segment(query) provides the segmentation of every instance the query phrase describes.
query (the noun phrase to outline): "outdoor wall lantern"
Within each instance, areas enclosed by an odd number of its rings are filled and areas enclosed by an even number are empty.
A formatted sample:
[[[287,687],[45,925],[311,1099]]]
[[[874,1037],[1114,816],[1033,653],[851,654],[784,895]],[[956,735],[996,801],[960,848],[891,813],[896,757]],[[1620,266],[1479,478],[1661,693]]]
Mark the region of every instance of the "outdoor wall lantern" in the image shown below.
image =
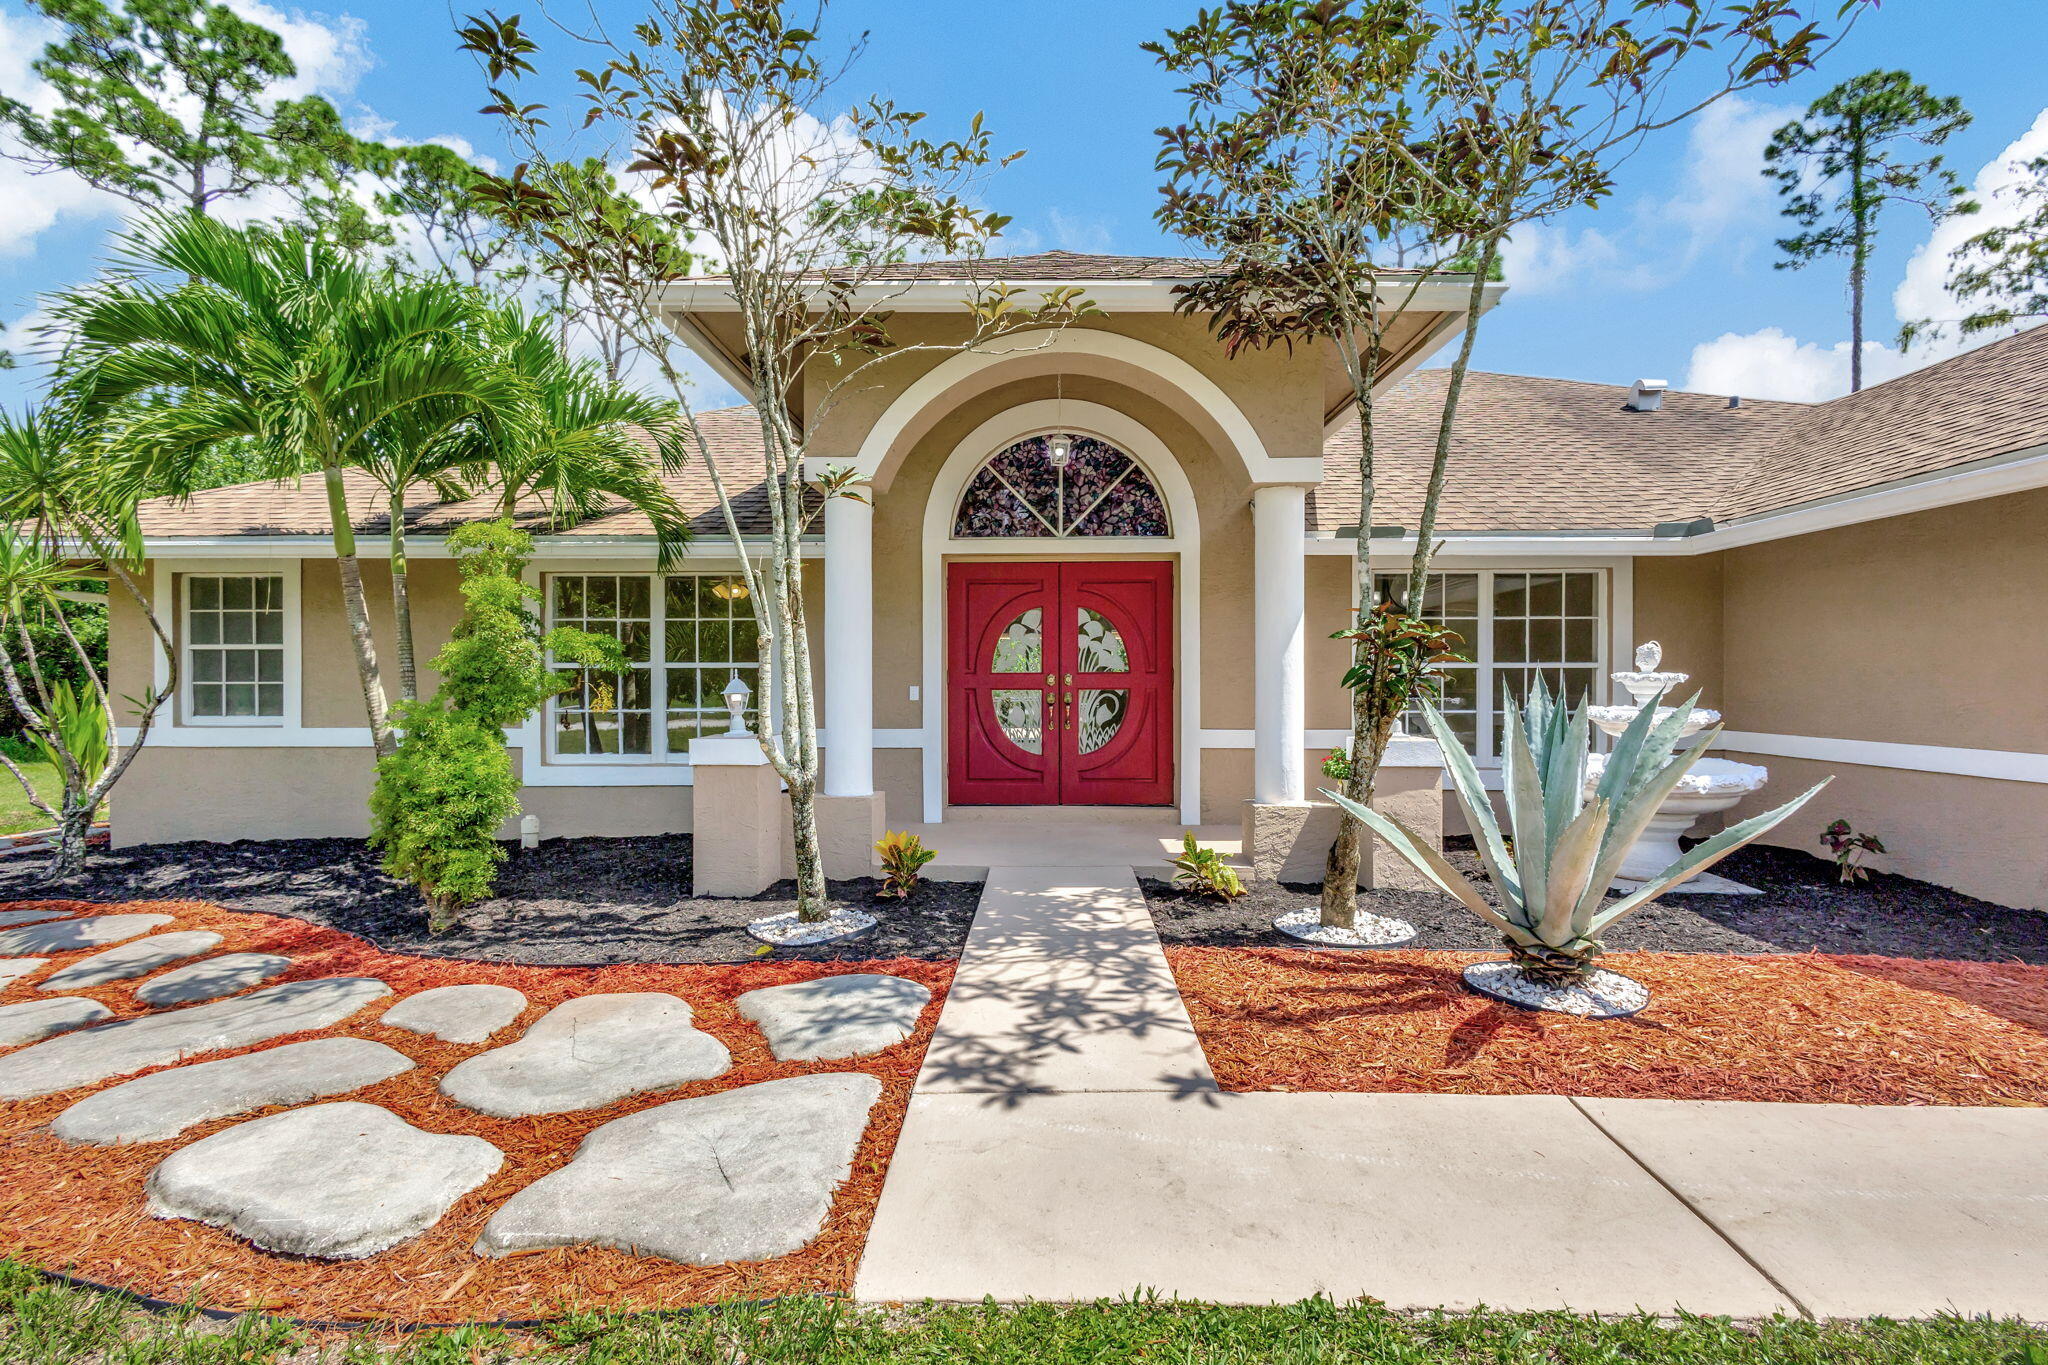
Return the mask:
[[[751,695],[749,684],[735,672],[721,695],[731,715],[727,735],[742,736],[748,734],[744,720],[744,714]]]
[[[1062,431],[1051,435],[1048,444],[1048,457],[1050,465],[1056,469],[1064,468],[1071,456],[1074,441],[1072,436]],[[1063,374],[1056,374],[1056,422],[1063,419]]]

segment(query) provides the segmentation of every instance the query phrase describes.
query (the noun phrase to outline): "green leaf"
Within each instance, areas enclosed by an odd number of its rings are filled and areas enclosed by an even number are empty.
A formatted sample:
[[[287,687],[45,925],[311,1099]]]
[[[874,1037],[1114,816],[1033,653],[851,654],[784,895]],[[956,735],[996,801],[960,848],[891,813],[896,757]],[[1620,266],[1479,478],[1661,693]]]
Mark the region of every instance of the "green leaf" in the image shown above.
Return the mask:
[[[1698,845],[1637,891],[1592,918],[1592,933],[1601,933],[1625,915],[1651,902],[1673,886],[1708,868],[1747,843],[1767,832],[1799,809],[1834,779],[1829,777],[1786,804],[1726,829]]]

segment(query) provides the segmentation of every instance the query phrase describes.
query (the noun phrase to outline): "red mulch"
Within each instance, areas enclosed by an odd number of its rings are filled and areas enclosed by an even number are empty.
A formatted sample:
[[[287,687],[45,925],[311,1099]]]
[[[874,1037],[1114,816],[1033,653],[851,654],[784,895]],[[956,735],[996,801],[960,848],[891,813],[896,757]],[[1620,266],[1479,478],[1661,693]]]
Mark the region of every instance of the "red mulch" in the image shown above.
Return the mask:
[[[1594,1023],[1487,1001],[1461,988],[1459,970],[1501,954],[1445,951],[1345,953],[1179,947],[1166,950],[1210,1063],[1224,1089],[1486,1094],[1560,1094],[1602,1097],[1845,1103],[2038,1106],[2048,1103],[2048,966],[1818,955],[1741,956],[1615,953],[1602,961],[1651,987],[1651,1004],[1634,1018]]]
[[[410,957],[386,953],[357,937],[288,918],[237,913],[199,902],[123,903],[119,911],[173,913],[177,927],[221,932],[221,950],[290,954],[298,964],[279,981],[343,975],[374,976],[395,992],[341,1025],[204,1057],[205,1061],[304,1037],[354,1035],[385,1043],[416,1061],[416,1069],[340,1098],[377,1103],[425,1130],[481,1136],[505,1152],[505,1166],[425,1234],[365,1260],[333,1263],[263,1253],[220,1229],[147,1216],[142,1195],[144,1177],[169,1151],[256,1115],[219,1119],[161,1143],[76,1148],[47,1134],[49,1120],[92,1088],[0,1106],[0,1219],[5,1251],[36,1264],[162,1298],[228,1308],[259,1308],[309,1319],[411,1322],[536,1318],[583,1306],[631,1311],[849,1289],[915,1078],[955,964],[917,960],[543,968]],[[582,1137],[602,1123],[654,1105],[799,1074],[863,1070],[881,1079],[885,1089],[820,1237],[791,1255],[768,1261],[696,1267],[590,1247],[525,1252],[494,1261],[470,1251],[489,1214],[530,1181],[567,1163]],[[713,1080],[634,1097],[601,1110],[500,1121],[461,1107],[439,1094],[437,1081],[457,1062],[495,1044],[455,1045],[377,1023],[387,1005],[424,988],[461,982],[501,983],[525,992],[531,1008],[495,1041],[508,1041],[549,1008],[576,994],[626,991],[669,991],[693,1005],[696,1024],[727,1044],[735,1065]],[[930,986],[935,1000],[911,1039],[877,1054],[830,1063],[777,1063],[756,1028],[739,1017],[732,1000],[754,988],[852,972],[885,972]],[[140,1014],[131,981],[82,992],[124,1017]],[[34,982],[94,950],[55,955],[50,965],[0,993],[0,1004],[36,997]],[[45,902],[73,912],[108,908],[79,902]]]

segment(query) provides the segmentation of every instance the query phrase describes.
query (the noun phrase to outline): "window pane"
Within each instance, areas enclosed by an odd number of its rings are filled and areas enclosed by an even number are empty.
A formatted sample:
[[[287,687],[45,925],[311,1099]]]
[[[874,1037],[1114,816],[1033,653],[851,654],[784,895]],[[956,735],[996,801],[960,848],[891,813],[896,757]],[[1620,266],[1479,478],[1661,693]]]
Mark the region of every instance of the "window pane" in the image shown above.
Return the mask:
[[[257,714],[256,705],[256,690],[253,683],[230,683],[225,686],[227,701],[227,715],[235,717],[253,716]]]
[[[1479,576],[1475,573],[1454,573],[1431,577],[1437,578],[1438,586],[1432,591],[1445,603],[1445,616],[1453,618],[1476,618],[1479,611]]]
[[[1497,573],[1494,577],[1494,602],[1496,615],[1519,617],[1527,615],[1528,588],[1527,583],[1528,576],[1523,574]]]
[[[197,716],[208,717],[216,717],[224,715],[222,689],[218,684],[209,683],[202,684],[195,683],[192,688],[193,713]]]
[[[266,611],[255,617],[257,643],[271,645],[281,644],[283,636],[283,614],[278,611]]]
[[[650,615],[649,601],[650,587],[648,579],[641,577],[632,577],[619,580],[619,610],[622,617],[645,618]]]
[[[1563,635],[1562,622],[1554,619],[1537,619],[1529,622],[1529,656],[1532,660],[1546,662],[1563,662]]]
[[[578,711],[565,711],[559,713],[555,733],[557,754],[569,756],[580,756],[586,753],[583,725],[583,714]]]
[[[190,604],[194,610],[209,610],[218,608],[220,601],[220,580],[216,577],[192,577],[190,584]]]
[[[1566,610],[1568,614],[1588,617],[1595,615],[1597,602],[1597,575],[1590,573],[1573,573],[1565,575]]]
[[[621,677],[621,706],[630,709],[644,709],[650,705],[651,678],[649,671],[635,670]]]
[[[698,660],[708,663],[731,662],[731,646],[730,623],[725,621],[706,621],[697,626],[698,640]]]
[[[247,610],[253,608],[253,580],[246,577],[232,577],[221,580],[221,598],[223,606],[232,610]]]
[[[618,596],[616,577],[593,577],[585,579],[586,597],[585,613],[594,618],[612,618],[616,616]]]
[[[1497,663],[1519,663],[1528,660],[1526,622],[1518,619],[1497,619],[1494,626],[1494,657]]]
[[[716,697],[717,684],[713,684],[708,700],[700,699],[699,687],[703,674],[698,670],[686,666],[667,669],[668,681],[667,706],[672,710],[694,710],[700,707],[722,706],[722,702]]]
[[[221,638],[228,643],[252,643],[254,639],[254,614],[249,612],[231,611],[221,614]]]
[[[575,575],[562,575],[555,578],[555,612],[558,617],[582,617],[585,598],[583,578]]]
[[[736,662],[757,661],[759,656],[759,632],[758,625],[749,614],[746,618],[733,621],[732,660]]]
[[[196,612],[191,616],[190,627],[191,641],[196,644],[211,644],[218,643],[220,639],[220,617],[214,612]]]
[[[225,678],[231,682],[243,682],[254,681],[256,663],[253,651],[239,650],[227,652],[225,659]]]
[[[623,650],[627,658],[636,662],[647,662],[651,656],[651,625],[646,622],[626,622],[619,627],[618,636]]]
[[[664,611],[670,621],[691,616],[695,605],[695,579],[687,576],[670,576],[664,579]]]
[[[223,669],[223,656],[221,650],[193,650],[190,659],[193,679],[198,682],[217,682],[222,679]]]
[[[1565,660],[1573,662],[1591,661],[1597,659],[1596,642],[1596,622],[1592,620],[1574,620],[1565,622]]]
[[[623,754],[644,755],[652,753],[652,719],[646,712],[629,713],[624,717],[623,730]]]
[[[1562,614],[1563,608],[1562,577],[1557,574],[1531,574],[1529,578],[1529,613],[1533,616],[1553,616]]]
[[[283,713],[283,688],[281,684],[271,683],[260,683],[257,688],[258,698],[258,714],[264,717],[281,717]]]

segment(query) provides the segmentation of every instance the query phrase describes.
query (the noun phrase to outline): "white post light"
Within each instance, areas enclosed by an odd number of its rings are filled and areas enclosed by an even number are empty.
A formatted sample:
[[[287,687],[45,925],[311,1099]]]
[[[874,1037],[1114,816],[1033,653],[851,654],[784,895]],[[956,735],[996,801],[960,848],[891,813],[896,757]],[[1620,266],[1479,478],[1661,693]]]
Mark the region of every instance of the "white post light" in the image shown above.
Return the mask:
[[[721,694],[730,714],[729,728],[726,733],[732,736],[744,736],[748,734],[744,719],[744,714],[751,696],[751,689],[744,679],[735,672]]]

